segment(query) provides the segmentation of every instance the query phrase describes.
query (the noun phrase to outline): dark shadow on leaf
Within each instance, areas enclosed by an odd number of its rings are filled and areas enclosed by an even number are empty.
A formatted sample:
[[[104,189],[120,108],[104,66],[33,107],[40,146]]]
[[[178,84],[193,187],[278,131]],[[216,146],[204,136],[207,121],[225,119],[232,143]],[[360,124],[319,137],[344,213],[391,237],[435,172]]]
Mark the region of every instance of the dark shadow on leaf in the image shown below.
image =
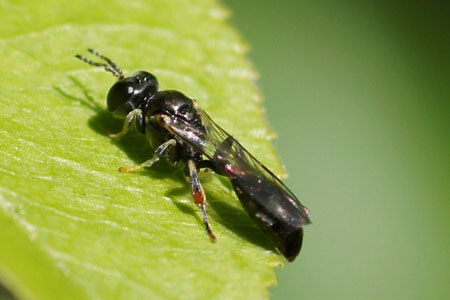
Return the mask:
[[[15,297],[10,290],[9,290],[4,286],[0,283],[0,299],[3,300],[16,300],[19,299]]]
[[[243,209],[237,208],[222,200],[210,195],[208,198],[210,206],[215,212],[219,218],[218,222],[240,237],[254,244],[267,250],[271,250],[275,251],[273,246],[265,235],[256,225],[253,221]]]
[[[214,210],[219,218],[218,222],[239,236],[256,245],[269,250],[274,250],[274,248],[264,234],[255,224],[243,209],[234,207],[226,202],[211,195],[206,191],[210,208]],[[84,98],[77,96],[71,95],[58,87],[53,87],[57,92],[65,98],[71,101],[77,102],[87,107],[97,114],[88,119],[88,126],[95,132],[106,137],[110,134],[119,132],[122,128],[123,124],[123,120],[116,118],[109,112],[95,101],[83,85],[75,77],[69,77],[73,84],[81,90]],[[155,178],[174,178],[181,183],[181,187],[171,189],[167,191],[166,195],[172,199],[174,204],[184,213],[187,213],[195,217],[201,226],[203,225],[200,209],[194,209],[194,207],[179,201],[182,196],[184,200],[190,193],[190,188],[184,177],[182,169],[174,167],[163,159],[151,168],[136,172],[138,174]],[[150,146],[145,136],[139,133],[135,130],[133,130],[121,139],[111,139],[111,142],[118,147],[133,161],[137,164],[141,163],[151,158],[153,154],[153,150]],[[226,186],[229,191],[233,190],[232,186],[228,179],[219,176],[219,180]],[[202,182],[210,181],[211,175],[206,175]],[[206,230],[205,232],[205,238],[207,238]]]
[[[197,221],[203,227],[203,223],[202,219],[199,214],[201,211],[194,206],[181,202],[180,199],[186,199],[186,195],[190,195],[190,190],[189,185],[185,182],[187,181],[183,180],[183,185],[180,187],[176,188],[172,188],[166,192],[166,196],[170,198],[177,207],[179,209],[184,213],[192,215]]]
[[[255,224],[243,209],[237,208],[222,200],[212,195],[206,191],[208,202],[211,208],[219,218],[215,220],[240,237],[254,244],[267,250],[274,250],[274,248],[265,235]],[[177,200],[183,198],[190,194],[190,188],[188,183],[183,179],[183,186],[178,188],[172,188],[165,194],[171,198],[176,206],[185,213],[192,214],[203,227],[203,222],[201,216],[201,210],[188,205]],[[217,238],[220,239],[219,235]]]
[[[55,86],[54,89],[60,94],[66,98],[74,102],[77,102],[81,104],[86,106],[92,110],[98,113],[104,111],[104,108],[96,102],[95,101],[92,96],[90,96],[88,91],[81,82],[74,77],[73,76],[69,76],[69,80],[77,87],[83,92],[83,94],[84,98],[79,97],[71,95],[62,90],[60,87]]]

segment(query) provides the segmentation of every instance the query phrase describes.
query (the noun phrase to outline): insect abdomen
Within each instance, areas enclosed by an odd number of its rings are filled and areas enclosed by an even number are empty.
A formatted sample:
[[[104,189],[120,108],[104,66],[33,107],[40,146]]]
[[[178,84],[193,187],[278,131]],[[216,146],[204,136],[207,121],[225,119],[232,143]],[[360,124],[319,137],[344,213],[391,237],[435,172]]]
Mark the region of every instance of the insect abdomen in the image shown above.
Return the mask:
[[[293,261],[301,249],[303,238],[302,215],[297,208],[291,202],[284,193],[280,190],[272,182],[248,174],[235,178],[231,178],[231,182],[238,197],[243,206],[249,215],[255,222],[269,237],[271,241],[286,258],[289,261]]]

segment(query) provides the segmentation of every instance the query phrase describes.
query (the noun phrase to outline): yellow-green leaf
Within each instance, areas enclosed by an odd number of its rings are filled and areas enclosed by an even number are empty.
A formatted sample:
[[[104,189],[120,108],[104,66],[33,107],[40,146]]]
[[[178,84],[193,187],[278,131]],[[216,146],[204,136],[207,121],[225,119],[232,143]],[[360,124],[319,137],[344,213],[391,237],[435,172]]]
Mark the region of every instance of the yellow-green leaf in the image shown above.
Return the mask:
[[[274,268],[284,261],[242,209],[227,180],[212,174],[204,174],[203,180],[210,205],[211,222],[218,239],[217,243],[210,242],[201,221],[201,213],[192,201],[182,170],[162,162],[148,170],[130,174],[119,173],[117,168],[139,163],[151,157],[152,151],[144,137],[135,132],[119,141],[109,140],[108,133],[120,130],[121,120],[114,119],[105,109],[105,96],[115,79],[110,74],[76,60],[74,54],[86,54],[86,48],[91,47],[111,57],[128,74],[143,69],[156,74],[163,89],[178,89],[198,101],[220,125],[239,138],[251,152],[279,174],[284,173],[268,137],[273,135],[265,123],[260,94],[254,83],[256,74],[245,56],[247,45],[226,22],[227,10],[212,0],[182,1],[153,0],[107,1],[72,1],[53,0],[0,2],[0,128],[0,282],[20,299],[262,299],[268,297],[267,287],[276,283]]]

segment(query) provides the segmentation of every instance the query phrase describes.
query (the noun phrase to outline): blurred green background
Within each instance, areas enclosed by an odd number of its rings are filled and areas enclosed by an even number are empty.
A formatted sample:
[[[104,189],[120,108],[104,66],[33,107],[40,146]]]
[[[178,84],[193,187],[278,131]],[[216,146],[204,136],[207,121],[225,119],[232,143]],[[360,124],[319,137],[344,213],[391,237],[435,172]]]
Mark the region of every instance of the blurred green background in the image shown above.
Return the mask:
[[[304,249],[296,261],[278,272],[280,284],[270,291],[275,299],[450,299],[450,133],[450,1],[267,1],[223,0],[233,13],[232,24],[242,33],[252,46],[250,57],[261,74],[259,84],[266,98],[267,118],[280,135],[274,142],[290,175],[287,184],[311,210],[314,224],[305,229]]]

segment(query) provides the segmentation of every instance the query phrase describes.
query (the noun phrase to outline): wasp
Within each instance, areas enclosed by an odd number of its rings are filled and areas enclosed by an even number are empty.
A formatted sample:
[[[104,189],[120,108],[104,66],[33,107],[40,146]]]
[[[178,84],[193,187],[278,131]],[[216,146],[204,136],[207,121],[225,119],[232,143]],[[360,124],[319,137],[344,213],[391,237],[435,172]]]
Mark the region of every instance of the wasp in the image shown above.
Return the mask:
[[[211,240],[215,241],[216,237],[209,223],[206,202],[206,196],[199,178],[199,169],[209,168],[216,173],[229,179],[237,196],[246,212],[266,234],[272,243],[288,261],[293,261],[300,251],[303,239],[303,226],[311,223],[309,211],[281,181],[277,176],[255,158],[234,138],[213,121],[206,112],[202,110],[197,101],[176,90],[160,90],[157,78],[149,72],[139,71],[126,78],[121,69],[111,60],[93,49],[87,49],[91,53],[100,58],[102,62],[96,62],[81,55],[74,56],[90,65],[103,68],[119,79],[112,86],[107,95],[107,107],[110,112],[125,119],[120,133],[109,135],[113,138],[120,138],[127,134],[133,125],[141,133],[145,135],[155,150],[152,158],[136,166],[119,168],[121,172],[130,172],[150,167],[164,157],[173,164],[184,163],[189,178],[193,199],[202,211],[204,225]]]

